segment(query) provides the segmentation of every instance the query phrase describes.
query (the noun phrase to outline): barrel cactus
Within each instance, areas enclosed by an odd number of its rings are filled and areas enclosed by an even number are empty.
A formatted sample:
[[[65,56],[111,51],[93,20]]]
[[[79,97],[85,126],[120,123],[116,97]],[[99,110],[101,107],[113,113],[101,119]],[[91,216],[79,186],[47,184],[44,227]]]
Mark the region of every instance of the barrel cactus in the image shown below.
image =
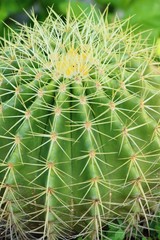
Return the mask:
[[[85,239],[102,239],[104,231],[109,226],[115,225],[119,221],[122,229],[124,229],[127,239],[131,239],[136,234],[137,238],[143,234],[143,229],[150,229],[150,220],[159,215],[160,185],[160,68],[153,55],[154,51],[144,40],[129,27],[128,20],[123,22],[117,19],[112,23],[107,23],[107,15],[100,15],[93,8],[88,16],[84,11],[78,18],[69,8],[67,18],[62,20],[51,8],[48,17],[43,23],[39,23],[34,15],[30,16],[33,22],[33,27],[24,25],[19,27],[19,31],[12,31],[9,40],[4,40],[0,52],[0,177],[0,219],[1,231],[5,239],[30,239],[38,237],[40,239],[69,239],[81,236]]]

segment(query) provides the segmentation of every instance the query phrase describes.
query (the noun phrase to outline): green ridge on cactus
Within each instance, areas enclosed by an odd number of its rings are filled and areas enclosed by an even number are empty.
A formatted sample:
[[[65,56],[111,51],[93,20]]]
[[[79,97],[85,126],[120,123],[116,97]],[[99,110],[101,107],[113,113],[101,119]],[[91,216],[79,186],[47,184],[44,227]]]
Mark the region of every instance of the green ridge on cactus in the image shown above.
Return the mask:
[[[66,20],[62,20],[51,8],[48,17],[43,23],[38,23],[35,16],[31,16],[33,23],[33,27],[19,26],[19,32],[12,31],[12,35],[9,40],[3,40],[3,45],[0,50],[0,189],[0,225],[5,239],[31,239],[36,235],[43,239],[68,239],[80,236],[86,239],[98,240],[103,238],[103,228],[121,220],[121,226],[130,240],[133,235],[139,237],[143,235],[143,229],[149,229],[149,222],[159,215],[160,187],[160,68],[153,56],[154,49],[147,46],[146,42],[142,40],[140,34],[135,34],[133,29],[129,27],[128,20],[122,22],[117,19],[112,23],[107,23],[107,16],[97,13],[93,8],[88,17],[84,12],[77,18],[69,8]]]

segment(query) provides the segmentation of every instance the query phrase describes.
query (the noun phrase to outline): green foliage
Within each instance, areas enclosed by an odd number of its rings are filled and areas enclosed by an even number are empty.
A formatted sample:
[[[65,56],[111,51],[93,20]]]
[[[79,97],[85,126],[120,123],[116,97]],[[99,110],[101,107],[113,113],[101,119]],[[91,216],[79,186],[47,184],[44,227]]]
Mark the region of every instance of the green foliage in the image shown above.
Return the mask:
[[[74,13],[77,17],[80,15],[83,10],[84,12],[85,10],[86,14],[89,14],[91,10],[92,6],[85,2],[71,1],[70,4],[71,8],[73,9]],[[59,5],[60,12],[65,16],[66,14],[66,10],[68,7],[68,2],[65,1],[60,4]]]
[[[30,6],[31,3],[33,3],[33,0],[22,1],[20,0],[4,0],[0,2],[0,21],[4,20],[9,16],[12,14],[16,13],[20,11],[22,11],[22,9],[27,7]]]
[[[56,12],[50,9],[48,17],[43,23],[39,23],[35,16],[31,16],[33,28],[22,24],[18,32],[13,30],[8,41],[4,39],[0,54],[0,227],[6,236],[9,235],[10,239],[31,240],[35,235],[44,240],[68,239],[78,237],[90,240],[106,239],[121,240],[125,236],[128,240],[133,238],[140,239],[146,236],[144,230],[151,231],[151,221],[158,230],[159,205],[160,197],[160,67],[153,57],[154,50],[142,39],[140,34],[136,34],[127,21],[116,19],[112,23],[108,23],[107,16],[103,16],[92,7],[88,15],[84,10],[79,17],[69,7],[66,19],[62,19]],[[127,26],[124,31],[123,25]]]
[[[15,1],[16,0],[2,0],[4,1],[0,1],[0,32],[2,36],[4,28],[4,27],[2,23],[2,21],[4,21],[10,16],[14,14],[22,12],[23,7],[24,9],[29,7],[34,1],[32,0],[23,1],[19,0]]]
[[[160,0],[133,0],[135,1],[129,0],[95,0],[94,2],[98,10],[99,7],[103,11],[107,7],[108,3],[110,6],[109,10],[110,18],[112,20],[117,13],[124,19],[129,17],[134,16],[131,20],[131,22],[134,26],[134,24],[141,27],[137,31],[151,30],[152,33],[150,38],[150,42],[152,42],[159,37],[160,33],[159,18],[160,20]],[[24,9],[28,11],[32,8],[34,8],[40,20],[44,20],[47,15],[47,11],[45,9],[50,6],[54,7],[54,10],[58,13],[65,16],[67,7],[69,1],[65,0],[37,0],[36,2],[33,0],[27,0],[23,1],[19,0],[15,1],[16,0],[4,0],[0,2],[0,31],[2,36],[4,29],[3,23],[2,25],[2,20],[8,22],[13,28],[15,25],[9,21],[9,17],[13,17],[19,21],[23,21],[27,22],[26,17],[23,10]],[[80,12],[80,8],[84,10],[84,9],[88,8],[87,12],[89,13],[90,6],[87,1],[83,0],[71,0],[70,3],[75,14],[78,15]]]
[[[131,0],[113,0],[107,1],[109,0],[105,1],[107,0],[98,0],[96,1],[100,4],[105,4],[103,5],[110,4],[114,6],[114,7],[123,9],[124,8],[128,7],[133,1]]]
[[[107,1],[103,0],[97,0],[96,2],[103,6],[103,10],[109,3],[114,9],[113,13],[112,11],[112,15],[113,17],[115,13],[117,13],[123,18],[125,18],[132,17],[131,22],[134,26],[134,24],[141,27],[137,30],[139,31],[150,30],[152,34],[151,33],[150,41],[153,41],[160,36],[160,27],[159,23],[160,15],[160,0],[133,0],[135,1],[127,0],[111,0]]]
[[[64,0],[36,0],[38,1],[32,0],[27,0],[23,1],[19,0],[4,0],[0,1],[0,33],[2,36],[5,29],[3,23],[2,25],[2,21],[9,23],[13,29],[14,27],[15,29],[16,25],[8,19],[12,18],[15,19],[20,22],[24,22],[27,23],[29,22],[29,18],[27,18],[27,16],[24,11],[24,9],[29,12],[33,9],[34,9],[37,15],[39,20],[44,20],[47,15],[47,11],[46,10],[49,6],[54,8],[55,11],[60,14],[65,16],[68,3],[68,1]],[[87,3],[80,1],[71,1],[70,6],[71,4],[72,8],[76,14],[80,13],[80,8],[85,9],[85,8],[89,8],[89,5]]]
[[[134,16],[131,21],[133,22],[131,23],[141,26],[141,29],[147,30],[152,30],[152,37],[153,39],[159,37],[160,33],[160,27],[159,23],[160,15],[160,0],[156,1],[158,0],[149,1],[151,0],[142,0],[140,1],[133,1],[132,5],[125,11],[125,17],[135,15],[135,19]]]

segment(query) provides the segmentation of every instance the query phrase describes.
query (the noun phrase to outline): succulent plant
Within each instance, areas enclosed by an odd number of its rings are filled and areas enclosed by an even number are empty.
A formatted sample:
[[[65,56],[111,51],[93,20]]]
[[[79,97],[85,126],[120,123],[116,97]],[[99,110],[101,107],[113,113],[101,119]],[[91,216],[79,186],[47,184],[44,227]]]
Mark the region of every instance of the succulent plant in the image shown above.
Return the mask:
[[[88,16],[83,12],[79,17],[75,17],[69,7],[67,18],[63,19],[50,9],[47,19],[43,23],[39,23],[34,15],[30,16],[34,26],[20,26],[18,31],[13,31],[9,40],[4,40],[0,52],[0,170],[0,220],[5,238],[14,239],[30,239],[37,236],[41,239],[67,239],[78,236],[90,239],[103,239],[103,229],[120,221],[128,239],[135,235],[143,235],[143,229],[150,229],[149,222],[159,215],[160,185],[160,68],[153,55],[154,51],[143,39],[130,28],[128,20],[122,22],[117,19],[112,23],[107,23],[107,14],[99,14],[93,8]]]

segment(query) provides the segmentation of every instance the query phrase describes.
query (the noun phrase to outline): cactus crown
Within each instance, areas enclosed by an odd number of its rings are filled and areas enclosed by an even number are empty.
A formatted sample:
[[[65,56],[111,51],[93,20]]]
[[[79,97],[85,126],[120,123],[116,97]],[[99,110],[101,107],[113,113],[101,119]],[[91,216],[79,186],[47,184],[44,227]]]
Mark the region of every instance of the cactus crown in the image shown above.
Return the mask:
[[[85,237],[89,239],[98,239],[103,237],[103,228],[107,225],[114,226],[119,219],[129,239],[134,234],[143,235],[143,228],[149,228],[149,221],[159,214],[160,170],[160,87],[159,66],[153,59],[153,49],[147,46],[145,41],[129,27],[128,20],[122,22],[117,19],[112,23],[107,23],[107,17],[96,12],[93,8],[88,16],[84,12],[77,18],[69,8],[67,19],[62,20],[51,8],[47,19],[41,24],[32,15],[33,27],[21,26],[18,33],[13,31],[10,40],[4,40],[4,45],[0,51],[0,152],[0,220],[3,226],[4,233],[17,236],[17,239],[31,239],[34,234],[40,233],[41,239],[66,239],[76,235]]]

